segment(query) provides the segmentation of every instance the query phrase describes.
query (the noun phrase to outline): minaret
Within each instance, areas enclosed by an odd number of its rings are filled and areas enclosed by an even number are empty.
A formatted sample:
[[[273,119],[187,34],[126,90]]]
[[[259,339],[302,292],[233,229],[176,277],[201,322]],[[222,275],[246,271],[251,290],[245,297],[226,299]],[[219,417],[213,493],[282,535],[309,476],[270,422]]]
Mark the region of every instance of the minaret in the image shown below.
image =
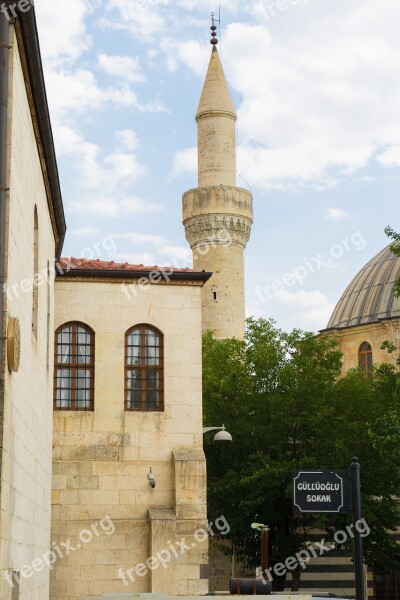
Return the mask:
[[[202,315],[203,331],[213,330],[217,338],[243,338],[245,314],[244,303],[244,250],[249,239],[252,222],[252,196],[250,192],[236,186],[236,138],[235,127],[237,118],[217,49],[216,26],[212,20],[212,53],[196,116],[198,131],[198,188],[187,191],[183,196],[183,221],[186,237],[192,249],[194,268],[213,272],[213,276],[202,289]]]

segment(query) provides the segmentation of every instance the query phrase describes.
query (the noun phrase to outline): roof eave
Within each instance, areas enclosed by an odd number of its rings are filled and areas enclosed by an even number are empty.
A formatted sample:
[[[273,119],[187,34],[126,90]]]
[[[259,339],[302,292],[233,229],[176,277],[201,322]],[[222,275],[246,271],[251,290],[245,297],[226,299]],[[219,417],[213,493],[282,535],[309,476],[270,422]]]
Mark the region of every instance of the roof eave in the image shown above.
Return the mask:
[[[41,57],[35,10],[33,6],[26,12],[19,12],[18,20],[30,84],[41,145],[43,150],[43,157],[45,162],[50,193],[57,233],[56,240],[56,258],[60,258],[66,232],[66,225],[54,143],[44,78],[43,67]]]
[[[151,282],[154,278],[155,270],[120,270],[98,269],[70,269],[57,274],[57,279],[73,278],[77,277],[90,279],[97,278],[124,279],[147,279]],[[212,273],[203,271],[195,272],[182,272],[163,270],[159,270],[157,273],[164,277],[166,282],[171,281],[193,281],[206,283],[212,275]]]

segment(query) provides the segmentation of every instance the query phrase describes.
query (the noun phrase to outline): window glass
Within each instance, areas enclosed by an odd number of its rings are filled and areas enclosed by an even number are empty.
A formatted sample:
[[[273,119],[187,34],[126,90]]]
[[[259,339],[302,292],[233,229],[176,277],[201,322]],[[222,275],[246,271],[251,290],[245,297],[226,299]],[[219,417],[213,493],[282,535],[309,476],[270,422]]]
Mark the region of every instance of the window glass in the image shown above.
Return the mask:
[[[143,325],[134,327],[126,333],[125,364],[125,409],[135,411],[164,411],[163,390],[163,335],[157,330]]]
[[[368,342],[364,342],[360,345],[359,352],[359,360],[358,358],[359,365],[362,371],[366,376],[370,376],[372,374],[373,358],[372,347]]]
[[[85,325],[76,323],[67,323],[57,330],[55,337],[55,345],[54,410],[94,410],[94,332]]]

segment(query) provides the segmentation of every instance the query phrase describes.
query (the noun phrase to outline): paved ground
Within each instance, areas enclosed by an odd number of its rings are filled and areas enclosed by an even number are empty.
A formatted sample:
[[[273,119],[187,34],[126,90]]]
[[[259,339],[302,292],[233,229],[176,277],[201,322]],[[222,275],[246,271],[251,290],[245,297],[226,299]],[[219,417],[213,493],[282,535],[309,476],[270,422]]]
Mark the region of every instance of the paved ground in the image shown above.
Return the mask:
[[[93,598],[84,597],[80,600],[118,600],[120,599],[131,600],[204,600],[207,598],[214,600],[227,600],[227,595],[199,596],[166,596],[161,594],[143,593],[122,593],[116,594],[109,593]],[[279,595],[279,600],[313,600],[310,594],[280,594],[274,594],[275,597]],[[242,595],[240,596],[233,596],[232,599],[236,598],[242,600],[254,600],[254,595]]]

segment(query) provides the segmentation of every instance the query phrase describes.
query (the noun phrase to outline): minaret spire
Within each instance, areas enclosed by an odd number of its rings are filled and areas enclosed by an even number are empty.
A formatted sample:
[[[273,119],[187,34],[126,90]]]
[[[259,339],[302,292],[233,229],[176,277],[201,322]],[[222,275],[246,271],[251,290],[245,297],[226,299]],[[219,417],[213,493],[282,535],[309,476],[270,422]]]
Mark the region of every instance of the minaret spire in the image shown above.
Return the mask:
[[[196,115],[196,119],[198,127],[198,186],[213,185],[236,185],[236,121],[237,117],[219,55],[216,49],[217,38],[213,37],[211,43],[213,48]],[[216,26],[212,24],[211,29],[215,37]]]
[[[194,268],[213,272],[213,276],[202,289],[202,331],[213,330],[217,338],[243,338],[245,314],[244,303],[244,250],[249,239],[252,222],[252,194],[247,190],[236,187],[236,113],[216,46],[218,42],[214,14],[212,14],[211,37],[212,52],[196,115],[198,134],[198,188],[187,191],[183,196],[183,221],[186,237],[192,249]]]

